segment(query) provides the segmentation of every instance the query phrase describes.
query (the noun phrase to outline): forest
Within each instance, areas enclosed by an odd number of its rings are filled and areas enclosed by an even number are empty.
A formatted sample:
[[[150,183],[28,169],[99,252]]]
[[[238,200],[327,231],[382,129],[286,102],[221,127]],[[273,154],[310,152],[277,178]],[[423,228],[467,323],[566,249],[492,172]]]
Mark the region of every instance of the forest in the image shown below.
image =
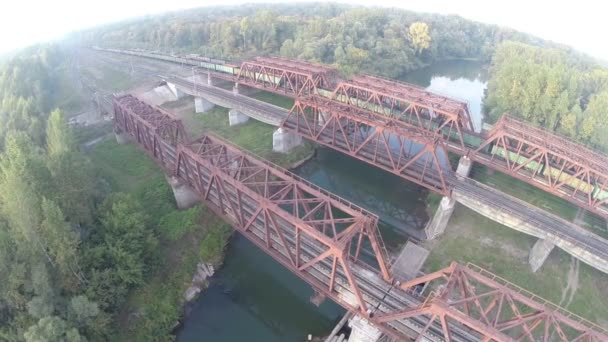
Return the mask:
[[[141,48],[160,51],[197,53],[211,57],[229,60],[237,60],[259,55],[278,55],[334,65],[346,75],[362,71],[397,78],[410,71],[440,60],[453,59],[472,59],[489,61],[497,45],[504,40],[513,40],[538,45],[553,45],[538,38],[506,28],[474,22],[455,15],[422,14],[401,9],[363,8],[344,5],[319,3],[293,5],[281,4],[210,8],[173,13],[114,24],[78,33],[73,36],[80,44],[113,47]]]
[[[194,258],[189,267],[183,267],[184,277],[167,282],[159,295],[162,299],[148,304],[156,308],[148,314],[140,314],[136,326],[120,330],[122,320],[116,319],[133,290],[140,289],[166,267],[159,246],[163,241],[176,240],[189,231],[201,230],[198,222],[204,211],[199,207],[184,211],[176,211],[171,189],[164,180],[152,182],[137,195],[115,191],[94,166],[89,155],[83,152],[62,110],[55,108],[61,85],[60,76],[73,51],[61,45],[35,46],[23,51],[0,67],[0,189],[0,341],[56,342],[124,340],[133,330],[141,340],[171,340],[171,329],[181,314],[183,278],[191,278],[199,258]],[[224,225],[217,225],[214,237],[202,239],[200,254],[208,259],[219,258],[227,238]]]
[[[36,342],[51,341],[99,341],[116,340],[120,316],[131,292],[141,287],[159,271],[164,261],[159,249],[164,240],[178,239],[172,226],[193,227],[193,212],[177,212],[168,198],[172,196],[164,180],[136,196],[112,190],[80,147],[63,111],[56,108],[61,87],[60,76],[70,58],[68,50],[62,44],[30,47],[4,62],[0,69],[0,276],[0,340]],[[446,59],[473,59],[491,63],[485,110],[493,122],[506,112],[598,148],[608,150],[608,121],[604,112],[608,105],[608,70],[570,49],[506,28],[473,22],[460,17],[416,13],[399,9],[356,8],[333,4],[304,5],[253,5],[199,9],[131,20],[75,33],[69,39],[83,46],[123,47],[204,54],[211,57],[236,60],[258,55],[279,55],[335,65],[345,75],[366,72],[397,78],[412,70]],[[138,340],[171,340],[170,332],[179,314],[181,295],[177,298],[158,296],[169,302],[152,303],[155,314],[141,320]],[[212,258],[224,248],[221,241],[200,252],[206,258]]]
[[[505,113],[522,118],[536,125],[566,136],[574,140],[608,152],[608,119],[605,112],[608,107],[608,69],[584,56],[559,49],[541,48],[514,42],[506,42],[500,45],[492,59],[487,94],[484,104],[489,121],[495,121]]]

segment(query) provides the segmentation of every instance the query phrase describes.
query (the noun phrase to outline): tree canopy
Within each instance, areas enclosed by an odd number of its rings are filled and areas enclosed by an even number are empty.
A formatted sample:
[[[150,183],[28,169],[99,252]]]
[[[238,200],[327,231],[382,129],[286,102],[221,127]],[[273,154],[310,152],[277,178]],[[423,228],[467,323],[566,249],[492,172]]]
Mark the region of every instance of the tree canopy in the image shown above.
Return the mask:
[[[608,151],[608,121],[605,113],[608,105],[608,70],[583,56],[557,49],[541,48],[515,42],[505,42],[499,46],[493,58],[485,103],[485,108],[490,120],[495,121],[505,113],[522,118],[534,124],[565,135],[575,140]]]
[[[506,39],[516,40],[536,44],[549,44],[541,40],[506,28],[474,22],[454,15],[422,14],[399,9],[372,9],[333,4],[300,4],[296,5],[275,4],[209,8],[191,10],[120,23],[79,33],[75,37],[81,44],[125,48],[141,48],[171,52],[199,53],[210,57],[237,60],[259,55],[280,55],[334,65],[346,74],[363,71],[398,78],[407,72],[440,60],[455,58],[469,58],[489,60],[497,44]]]

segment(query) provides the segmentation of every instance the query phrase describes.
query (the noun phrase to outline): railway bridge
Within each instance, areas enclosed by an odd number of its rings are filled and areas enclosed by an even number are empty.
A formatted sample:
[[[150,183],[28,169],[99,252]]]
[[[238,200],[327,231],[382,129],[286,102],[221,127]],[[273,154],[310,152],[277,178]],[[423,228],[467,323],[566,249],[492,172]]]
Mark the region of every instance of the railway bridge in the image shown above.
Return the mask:
[[[476,266],[453,264],[442,270],[401,283],[394,282],[390,272],[390,263],[377,227],[377,216],[274,165],[258,158],[212,135],[205,135],[193,140],[189,139],[180,120],[160,108],[151,106],[131,95],[124,95],[113,98],[115,131],[124,139],[135,142],[170,176],[176,197],[198,198],[259,248],[310,285],[321,297],[325,296],[357,315],[352,324],[351,341],[376,341],[383,333],[399,340],[450,341],[608,341],[607,331],[540,298]]]
[[[178,91],[236,111],[272,125],[282,127],[285,131],[275,131],[273,146],[287,147],[277,151],[287,151],[297,144],[297,138],[291,135],[290,145],[280,144],[277,139],[287,136],[291,132],[371,164],[386,171],[445,195],[435,215],[427,227],[427,237],[432,238],[444,232],[453,211],[456,201],[483,215],[514,229],[535,237],[539,239],[530,252],[529,261],[533,271],[539,270],[555,245],[599,270],[608,273],[608,241],[574,224],[503,193],[467,178],[473,160],[481,160],[490,166],[495,160],[481,148],[479,157],[467,156],[462,157],[455,173],[446,161],[449,145],[435,134],[412,124],[322,97],[310,99],[299,99],[290,111],[235,92],[219,88],[204,82],[173,76],[165,76],[164,80]],[[451,126],[458,132],[456,121]],[[458,148],[452,143],[452,149]]]

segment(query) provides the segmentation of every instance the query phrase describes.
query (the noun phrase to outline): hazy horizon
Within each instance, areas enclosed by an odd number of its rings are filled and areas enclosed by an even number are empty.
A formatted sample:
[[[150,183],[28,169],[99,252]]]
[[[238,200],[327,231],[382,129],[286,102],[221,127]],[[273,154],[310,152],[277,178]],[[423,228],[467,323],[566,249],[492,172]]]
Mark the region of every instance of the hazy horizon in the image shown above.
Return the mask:
[[[388,0],[355,0],[350,2],[336,1],[336,3],[377,7],[394,7],[419,12],[460,15],[465,18],[489,24],[494,24],[507,27],[558,43],[570,46],[579,51],[604,61],[608,60],[608,46],[600,43],[603,29],[597,27],[597,23],[602,22],[600,16],[603,12],[601,3],[587,0],[579,1],[575,9],[565,4],[546,1],[533,2],[520,0],[515,0],[503,3],[480,3],[470,0],[455,1],[435,0],[428,0],[424,2]],[[108,0],[102,3],[85,3],[73,0],[57,0],[51,3],[36,3],[31,0],[25,0],[5,6],[6,10],[0,13],[0,54],[4,54],[39,43],[61,39],[69,33],[89,28],[150,15],[156,15],[174,11],[208,7],[229,6],[250,3],[308,3],[320,1],[280,1],[268,0],[264,1],[216,0],[207,1],[203,4],[194,0],[175,0],[171,2],[151,0],[144,3],[134,2],[119,2],[115,0]],[[32,13],[31,8],[38,9]]]

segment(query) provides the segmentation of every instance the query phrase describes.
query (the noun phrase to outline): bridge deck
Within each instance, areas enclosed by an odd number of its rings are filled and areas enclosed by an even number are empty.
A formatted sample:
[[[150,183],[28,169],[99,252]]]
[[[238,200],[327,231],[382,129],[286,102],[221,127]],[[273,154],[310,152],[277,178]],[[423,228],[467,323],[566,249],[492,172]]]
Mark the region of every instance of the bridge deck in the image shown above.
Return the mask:
[[[608,265],[608,241],[574,224],[536,207],[516,199],[502,192],[471,180],[464,182],[459,181],[454,177],[447,175],[448,183],[462,196],[469,196],[485,202],[494,204],[496,208],[518,218],[523,222],[533,222],[540,230],[569,242],[589,252],[592,259],[594,254],[602,263],[595,262],[590,259],[580,259],[597,268],[600,264]],[[198,84],[181,78],[173,77],[165,79],[169,82],[174,82],[182,88],[185,92],[197,96],[220,98],[227,107],[238,108],[245,113],[253,113],[252,118],[260,117],[267,121],[271,120],[275,123],[283,121],[287,116],[289,111],[243,95],[235,95],[230,91],[211,86]],[[341,147],[346,148],[347,142],[343,139],[335,142],[335,146],[330,143],[325,144],[333,148]],[[388,165],[391,159],[388,155],[377,157],[376,162],[381,162]],[[371,157],[374,153],[363,149],[361,153]],[[424,168],[419,164],[413,164],[414,170]],[[392,150],[395,161],[399,158],[398,154]],[[608,272],[608,266],[602,268],[603,272]],[[413,177],[422,172],[412,173]],[[319,142],[324,144],[324,140]]]
[[[570,330],[567,337],[560,335],[561,340],[577,340],[601,341],[605,333],[591,323],[553,307],[521,289],[514,290],[496,281],[496,277],[470,267],[462,267],[454,264],[445,270],[413,280],[413,283],[396,286],[390,280],[378,231],[376,216],[359,207],[323,190],[288,172],[259,159],[213,136],[204,136],[191,142],[184,133],[183,124],[169,113],[141,102],[135,97],[127,95],[114,99],[116,128],[127,133],[154,158],[159,165],[195,190],[212,210],[273,258],[319,291],[346,308],[366,317],[386,333],[399,339],[412,338],[436,341],[446,340],[457,341],[509,341],[519,335],[523,326],[525,340],[533,341],[542,336],[546,338],[557,329],[563,329],[559,324],[567,325]],[[378,262],[377,268],[371,267],[358,257],[360,249],[371,249],[360,244],[365,235]],[[535,311],[535,319],[546,323],[545,328],[535,332],[528,327],[528,317],[522,317],[519,310],[526,307]],[[440,279],[445,285],[428,287],[435,292],[422,295],[416,288],[419,284]],[[516,305],[511,314],[500,309],[492,313],[496,303],[501,307],[505,297]],[[478,304],[482,317],[468,309],[469,302]],[[479,297],[495,296],[495,301],[480,302]],[[456,303],[467,303],[463,309]]]

